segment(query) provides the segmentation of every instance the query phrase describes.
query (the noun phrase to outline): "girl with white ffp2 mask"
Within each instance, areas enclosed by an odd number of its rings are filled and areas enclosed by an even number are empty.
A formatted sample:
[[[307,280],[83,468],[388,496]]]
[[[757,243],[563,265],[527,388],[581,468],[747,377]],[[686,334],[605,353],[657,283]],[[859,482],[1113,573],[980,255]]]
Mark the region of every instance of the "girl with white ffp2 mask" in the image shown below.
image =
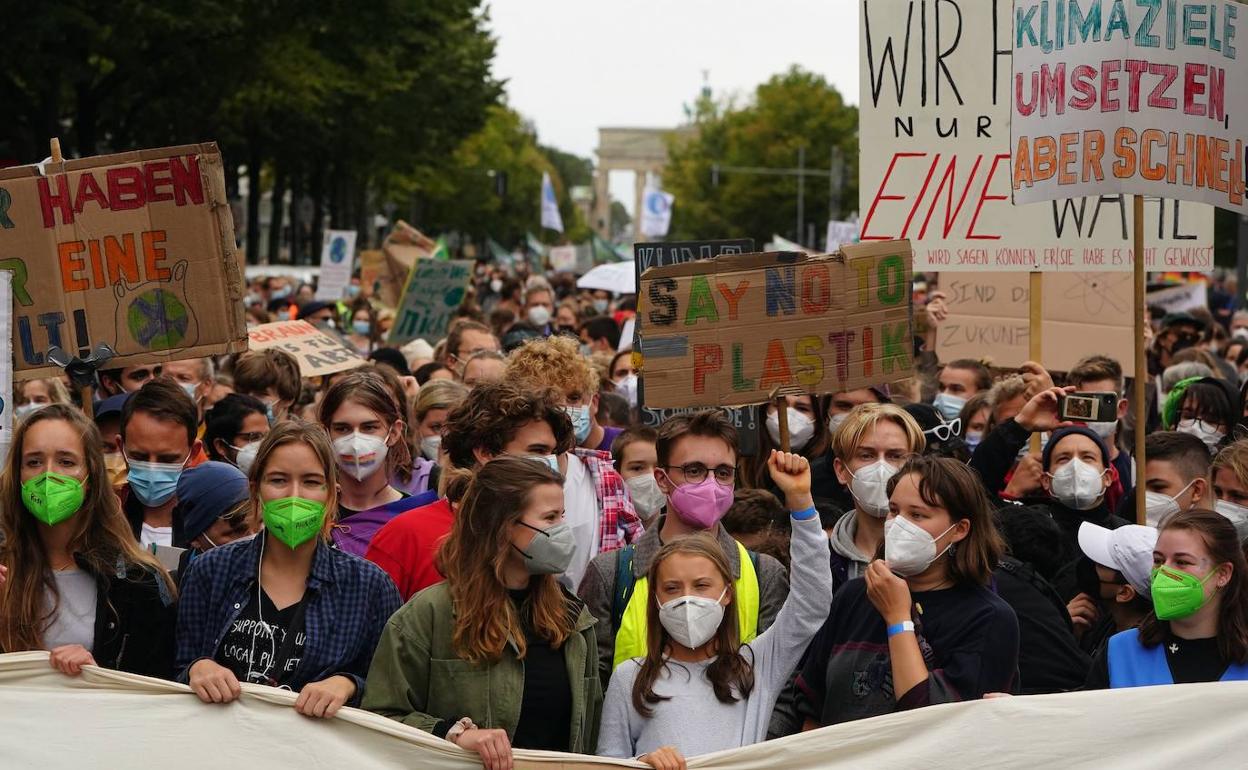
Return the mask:
[[[826,454],[831,431],[828,416],[828,398],[806,394],[786,396],[787,403],[785,411],[789,435],[789,451],[813,461]],[[773,402],[763,409],[758,451],[753,457],[744,457],[742,463],[745,485],[776,492],[771,482],[766,460],[772,449],[782,450],[779,409]],[[815,466],[814,486],[817,491],[829,481],[826,466]]]
[[[683,757],[740,747],[764,741],[775,701],[807,645],[827,616],[831,589],[828,544],[812,502],[810,463],[801,455],[773,451],[766,462],[774,484],[781,491],[791,515],[791,589],[773,625],[745,646],[740,641],[738,613],[746,610],[737,602],[730,565],[716,537],[705,532],[676,539],[664,545],[652,561],[647,582],[649,645],[644,657],[627,659],[614,671],[604,701],[597,753],[605,757],[636,758],[654,768],[683,767]]]
[[[319,419],[331,439],[341,487],[332,538],[337,548],[362,557],[373,535],[394,517],[411,507],[428,501],[419,496],[413,498],[391,485],[390,478],[410,479],[413,462],[403,417],[408,412],[401,388],[394,388],[376,371],[362,371],[350,374],[334,383],[325,394],[320,406]]]
[[[889,511],[887,484],[909,457],[922,452],[926,444],[922,429],[910,414],[893,404],[868,403],[860,405],[850,411],[832,440],[833,469],[839,482],[846,488],[854,506],[852,511],[839,519],[831,535],[835,578],[839,583],[860,576],[884,540],[884,520]]]

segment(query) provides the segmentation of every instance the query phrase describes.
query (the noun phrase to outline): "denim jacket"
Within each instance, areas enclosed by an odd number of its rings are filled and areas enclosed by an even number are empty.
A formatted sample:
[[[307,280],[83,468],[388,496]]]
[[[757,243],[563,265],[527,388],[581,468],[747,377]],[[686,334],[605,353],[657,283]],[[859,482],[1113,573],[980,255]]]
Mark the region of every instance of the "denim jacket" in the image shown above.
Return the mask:
[[[399,595],[388,575],[377,566],[361,558],[337,550],[322,541],[316,549],[307,583],[305,621],[306,640],[300,661],[289,684],[295,692],[306,685],[338,674],[354,681],[357,690],[348,705],[357,705],[362,697],[370,662],[386,621],[400,605]],[[188,682],[190,666],[201,659],[212,659],[233,622],[256,596],[258,570],[265,533],[250,539],[215,548],[192,562],[182,580],[177,627],[175,667],[178,681]]]

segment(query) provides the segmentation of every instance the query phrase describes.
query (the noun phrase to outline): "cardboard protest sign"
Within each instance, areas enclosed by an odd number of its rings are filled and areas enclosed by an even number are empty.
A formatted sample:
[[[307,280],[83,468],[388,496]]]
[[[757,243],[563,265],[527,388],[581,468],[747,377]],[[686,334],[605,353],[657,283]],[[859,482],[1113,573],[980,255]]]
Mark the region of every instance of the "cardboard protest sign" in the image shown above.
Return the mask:
[[[382,250],[385,257],[384,269],[380,270],[377,279],[377,298],[388,307],[397,307],[410,271],[417,260],[430,258],[439,245],[435,240],[400,219],[384,241]]]
[[[72,356],[84,356],[98,343],[108,343],[118,353],[108,366],[120,367],[238,351],[246,348],[242,277],[236,257],[232,217],[225,190],[222,159],[214,143],[133,152],[0,170],[0,269],[13,272],[15,376],[19,379],[53,376],[61,371],[45,359],[50,346],[61,346]]]
[[[639,312],[647,328],[642,340],[647,405],[660,407],[741,405],[768,401],[774,387],[785,393],[828,393],[899,380],[914,374],[911,293],[911,247],[906,241],[846,246],[834,254],[816,255],[782,252],[729,256],[647,270],[642,277]]]
[[[1086,355],[1105,354],[1127,363],[1133,359],[1132,281],[1129,273],[1058,273],[1043,275],[1042,310],[1042,362],[1053,371],[1066,371]],[[988,360],[991,366],[1013,368],[1030,359],[1029,276],[1013,272],[987,272],[983,273],[949,273],[940,275],[940,290],[946,294],[950,317],[938,327],[936,354],[942,362],[965,358]]]
[[[1123,196],[1067,192],[1060,200],[1024,206],[1011,205],[1010,117],[1013,92],[1010,61],[1013,6],[1011,0],[864,0],[858,4],[860,16],[860,64],[859,133],[863,138],[859,163],[859,206],[862,242],[908,237],[914,245],[916,271],[1129,271],[1133,222],[1131,207]],[[1168,192],[1165,199],[1146,201],[1147,265],[1150,270],[1210,271],[1213,266],[1213,210],[1209,206],[1172,200],[1178,193]],[[1052,3],[1047,13],[1053,19],[1065,3]],[[1111,15],[1111,2],[1103,3],[1104,19]],[[1075,0],[1086,12],[1090,0]]]
[[[355,230],[327,230],[324,234],[316,299],[327,301],[336,301],[343,298],[350,283],[354,262],[355,246],[357,234]]]
[[[360,265],[361,288],[363,293],[379,298],[379,285],[382,274],[386,269],[386,260],[384,251],[378,250],[362,250],[359,255]]]
[[[449,325],[464,298],[472,273],[474,262],[467,260],[433,261],[420,259],[412,268],[402,294],[394,322],[388,336],[388,344],[396,347],[416,338],[424,339],[433,344],[445,336]]]
[[[640,275],[649,268],[683,263],[701,259],[710,259],[722,254],[739,254],[753,252],[755,248],[753,238],[703,241],[637,242],[633,245],[635,279],[633,285],[635,292],[640,283]],[[749,414],[742,414],[742,410],[726,409],[727,416],[740,431],[739,448],[743,456],[752,456],[757,453],[758,445],[757,427],[759,423],[756,409]],[[677,410],[655,410],[645,404],[645,377],[643,372],[638,381],[638,403],[643,423],[656,427]],[[635,367],[644,368],[639,340],[642,332],[642,320],[639,314],[635,317],[633,331],[633,357]]]
[[[1248,29],[1248,7],[1228,0],[1167,0],[1164,9],[1161,0],[1068,0],[1014,0],[1012,134],[1014,200],[1027,203],[1074,196],[1128,193],[1197,201],[1248,214],[1244,195],[1248,164],[1244,141],[1248,125],[1248,49],[1239,57]]]
[[[363,365],[367,362],[341,341],[321,331],[305,320],[269,323],[257,326],[248,331],[251,350],[278,348],[295,357],[299,364],[302,377],[314,377],[349,370]]]

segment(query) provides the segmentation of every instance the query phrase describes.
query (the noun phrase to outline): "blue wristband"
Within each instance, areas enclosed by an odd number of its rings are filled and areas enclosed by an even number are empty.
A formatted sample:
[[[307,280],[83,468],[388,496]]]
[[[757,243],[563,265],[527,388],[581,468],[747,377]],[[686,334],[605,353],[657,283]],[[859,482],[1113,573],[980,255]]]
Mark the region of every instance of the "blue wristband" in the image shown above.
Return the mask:
[[[818,516],[818,512],[814,505],[803,510],[791,512],[792,518],[796,520],[808,520]]]
[[[887,627],[887,636],[890,638],[898,634],[909,632],[914,633],[915,629],[914,623],[911,621],[903,621],[903,622],[891,625]]]

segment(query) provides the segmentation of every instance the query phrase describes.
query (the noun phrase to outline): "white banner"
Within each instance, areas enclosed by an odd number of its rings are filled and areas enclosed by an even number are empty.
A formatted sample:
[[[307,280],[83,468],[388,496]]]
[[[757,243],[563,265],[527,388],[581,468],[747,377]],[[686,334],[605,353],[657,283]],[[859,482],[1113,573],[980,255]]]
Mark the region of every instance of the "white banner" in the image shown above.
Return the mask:
[[[641,216],[640,229],[643,236],[649,238],[661,238],[667,235],[670,228],[674,195],[655,188],[650,188],[645,193],[643,200],[643,211]]]
[[[326,301],[336,301],[343,298],[352,275],[357,234],[355,230],[326,230],[324,234],[319,277],[316,299]]]
[[[241,699],[228,705],[203,704],[183,685],[91,667],[73,679],[52,670],[43,651],[0,655],[1,767],[58,770],[137,767],[218,770],[222,768],[309,768],[479,770],[477,756],[407,725],[357,709],[343,708],[334,719],[320,720],[300,716],[293,708],[296,693],[243,683]],[[749,747],[700,756],[689,760],[690,769],[719,770],[946,767],[962,770],[996,770],[1003,767],[1105,768],[1128,767],[1133,770],[1232,767],[1244,732],[1243,712],[1248,700],[1248,682],[1227,682],[1009,698],[933,706],[847,723]],[[516,750],[516,769],[583,770],[611,767],[646,768],[642,763],[552,752]]]
[[[1244,141],[1248,122],[1248,5],[1226,0],[1167,0],[1164,10],[1160,0],[1051,2],[1047,0],[1014,0],[1013,197],[1020,204],[1074,196],[1129,193],[1195,200],[1248,215],[1244,192],[1248,164]]]
[[[549,251],[549,259],[552,270],[558,272],[574,272],[577,267],[577,248],[573,245],[551,247]]]
[[[1012,0],[949,0],[914,2],[907,0],[862,0],[858,5],[860,17],[859,211],[862,242],[909,237],[915,248],[914,271],[989,270],[1095,272],[1131,270],[1132,203],[1122,195],[1079,197],[1025,206],[1012,206],[1010,149]],[[1210,271],[1213,265],[1213,208],[1196,203],[1149,199],[1145,206],[1148,268],[1157,271]],[[1104,19],[1109,17],[1111,2],[1104,2]],[[1086,9],[1093,0],[1074,0]]]
[[[555,192],[549,173],[544,172],[542,177],[541,196],[541,227],[563,232],[563,225]]]

